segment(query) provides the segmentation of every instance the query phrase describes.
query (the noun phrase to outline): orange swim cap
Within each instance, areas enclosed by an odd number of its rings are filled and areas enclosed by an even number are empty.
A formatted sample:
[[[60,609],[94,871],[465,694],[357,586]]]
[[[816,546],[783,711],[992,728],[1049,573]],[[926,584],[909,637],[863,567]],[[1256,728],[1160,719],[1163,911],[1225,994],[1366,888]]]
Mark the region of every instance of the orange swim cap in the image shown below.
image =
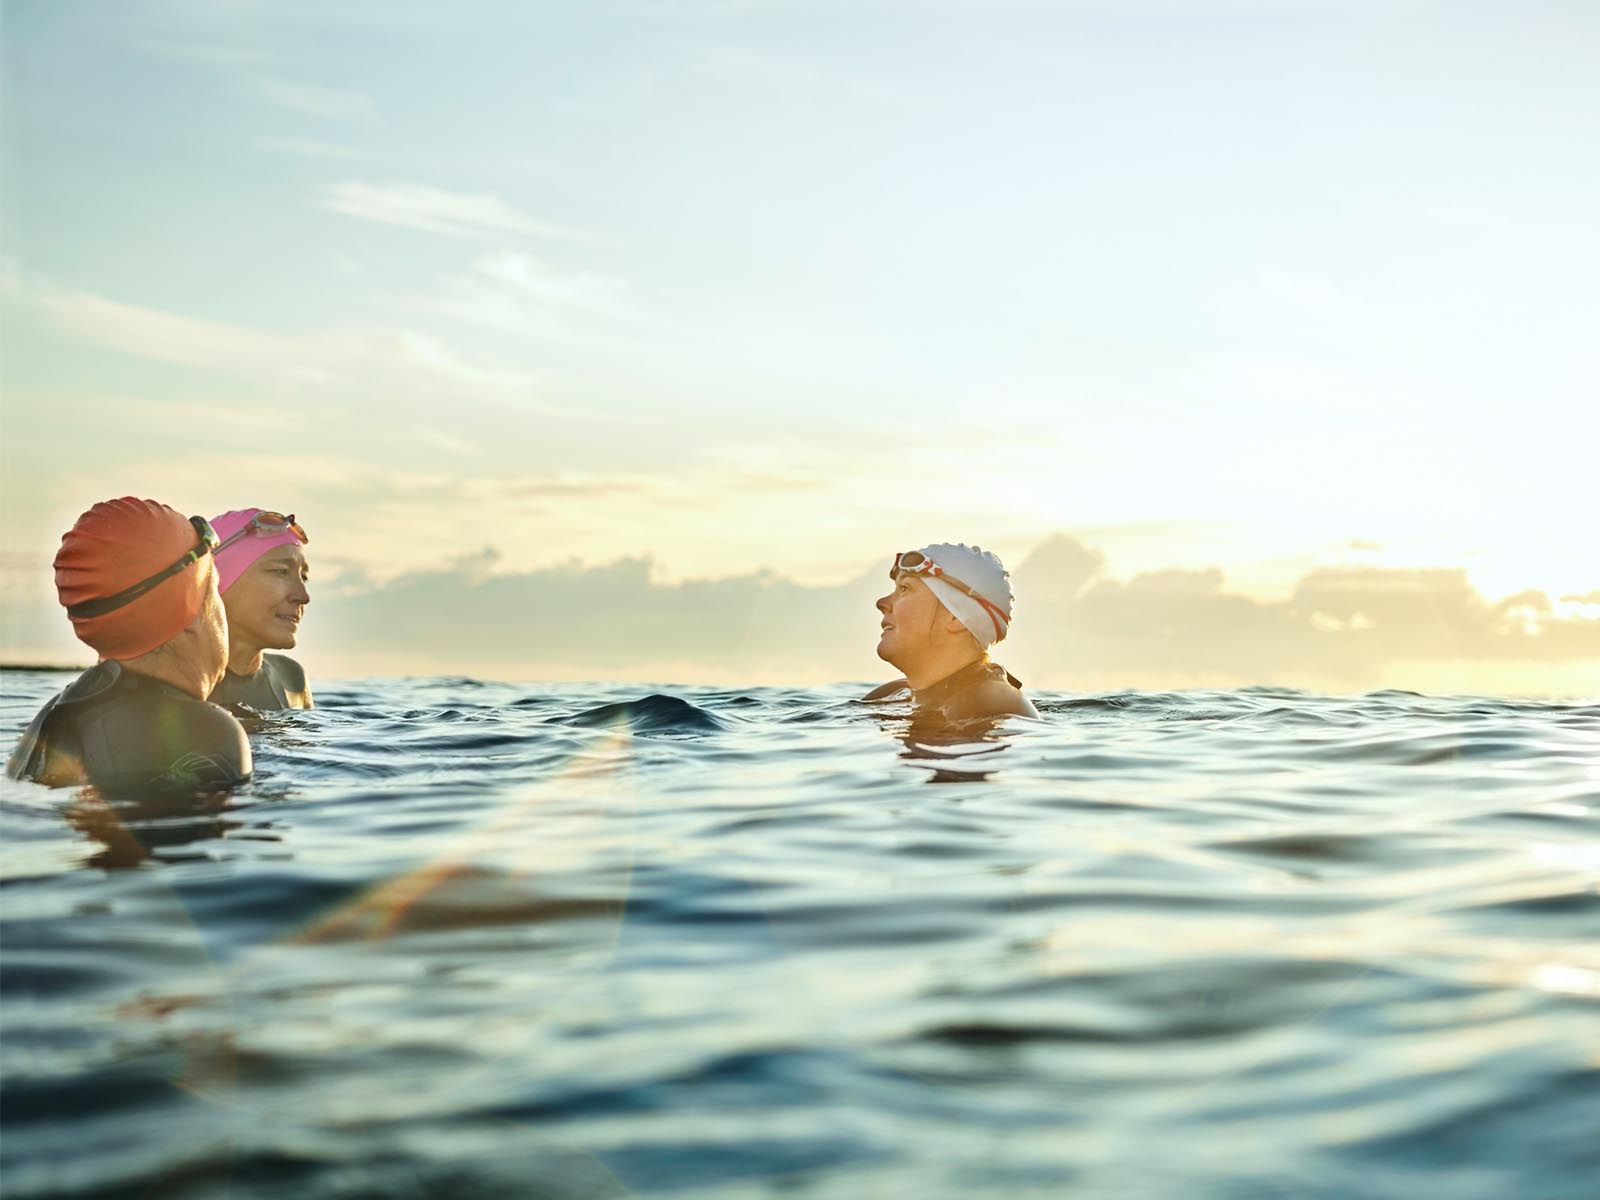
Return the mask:
[[[200,541],[194,524],[172,508],[154,501],[125,497],[96,504],[65,534],[53,564],[59,601],[65,608],[116,594],[171,566]],[[185,630],[201,611],[213,568],[206,556],[127,604],[101,615],[71,619],[76,636],[107,659],[131,659],[155,649]]]

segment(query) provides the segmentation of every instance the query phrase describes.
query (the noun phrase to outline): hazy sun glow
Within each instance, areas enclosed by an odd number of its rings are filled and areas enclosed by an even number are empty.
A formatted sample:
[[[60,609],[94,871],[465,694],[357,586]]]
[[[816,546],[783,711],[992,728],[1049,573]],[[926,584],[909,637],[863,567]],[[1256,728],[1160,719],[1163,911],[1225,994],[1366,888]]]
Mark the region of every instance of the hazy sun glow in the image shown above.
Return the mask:
[[[1600,570],[1593,559],[1594,279],[1600,266],[1600,167],[1587,147],[1600,108],[1595,11],[1551,2],[1500,8],[1147,0],[832,8],[794,2],[446,8],[222,6],[184,0],[99,7],[20,2],[6,7],[0,489],[0,655],[34,661],[77,655],[48,591],[48,563],[60,532],[95,499],[138,492],[202,514],[253,504],[297,511],[313,534],[318,583],[306,634],[323,670],[486,669],[509,675],[873,675],[869,575],[893,550],[936,540],[977,541],[1019,566],[1063,537],[1099,558],[1091,575],[1034,570],[1035,621],[1111,634],[1069,603],[1082,589],[1189,571],[1194,597],[1160,619],[1185,633],[1167,681],[1260,681],[1275,659],[1210,661],[1205,648],[1281,618],[1303,643],[1270,674],[1278,682],[1600,692]],[[642,559],[649,574],[613,613],[633,625],[680,586],[716,588],[725,644],[780,635],[846,593],[863,617],[807,630],[794,657],[707,658],[681,627],[663,628],[651,655],[621,643],[556,660],[524,639],[529,627],[568,619],[540,598],[561,572],[607,587]],[[1403,580],[1452,612],[1450,652],[1405,653],[1395,617],[1304,611],[1294,598],[1332,570]],[[447,575],[529,591],[520,608],[493,608],[503,651],[463,643],[442,608],[428,627],[404,608]],[[1123,659],[1035,648],[1030,677],[1067,687],[1164,678],[1131,632]],[[795,604],[763,617],[737,582],[767,571]],[[344,635],[357,613],[406,641],[358,648]],[[1344,635],[1365,637],[1361,672],[1339,677]],[[1204,628],[1182,618],[1197,602],[1216,609]],[[1467,592],[1428,570],[1463,571]]]

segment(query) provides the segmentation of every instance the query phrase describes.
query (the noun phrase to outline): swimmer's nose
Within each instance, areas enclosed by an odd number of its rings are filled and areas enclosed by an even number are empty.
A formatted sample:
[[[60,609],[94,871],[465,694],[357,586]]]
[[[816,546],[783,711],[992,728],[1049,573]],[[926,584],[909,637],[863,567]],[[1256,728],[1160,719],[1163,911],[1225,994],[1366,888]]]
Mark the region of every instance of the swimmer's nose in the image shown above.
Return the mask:
[[[889,611],[890,602],[892,598],[892,593],[879,598],[876,602],[875,607],[881,612],[887,615]]]
[[[295,589],[289,599],[294,603],[303,606],[309,603],[309,594],[306,586],[303,580],[297,580]]]

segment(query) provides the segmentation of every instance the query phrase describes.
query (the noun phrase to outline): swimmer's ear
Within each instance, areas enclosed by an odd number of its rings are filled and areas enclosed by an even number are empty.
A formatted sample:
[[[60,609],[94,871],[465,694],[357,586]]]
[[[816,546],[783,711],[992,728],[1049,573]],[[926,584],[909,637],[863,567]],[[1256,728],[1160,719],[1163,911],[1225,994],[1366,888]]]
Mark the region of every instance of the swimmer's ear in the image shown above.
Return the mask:
[[[971,633],[966,628],[959,618],[948,612],[948,610],[944,610],[945,614],[944,619],[944,627],[947,632],[953,635],[964,632]]]

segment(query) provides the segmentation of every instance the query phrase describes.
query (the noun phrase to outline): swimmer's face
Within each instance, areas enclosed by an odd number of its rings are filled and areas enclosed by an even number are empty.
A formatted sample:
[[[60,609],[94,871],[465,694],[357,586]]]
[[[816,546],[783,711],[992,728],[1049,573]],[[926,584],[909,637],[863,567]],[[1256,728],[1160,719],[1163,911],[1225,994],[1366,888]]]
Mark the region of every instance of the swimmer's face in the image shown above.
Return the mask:
[[[877,646],[878,657],[903,670],[931,647],[940,631],[944,609],[934,594],[921,579],[910,575],[902,575],[889,593],[877,600],[876,607],[882,615],[880,640]]]
[[[262,555],[241,574],[223,596],[233,646],[236,651],[242,646],[251,649],[286,649],[295,647],[299,627],[309,596],[307,589],[309,570],[302,547],[298,543],[276,547]]]

